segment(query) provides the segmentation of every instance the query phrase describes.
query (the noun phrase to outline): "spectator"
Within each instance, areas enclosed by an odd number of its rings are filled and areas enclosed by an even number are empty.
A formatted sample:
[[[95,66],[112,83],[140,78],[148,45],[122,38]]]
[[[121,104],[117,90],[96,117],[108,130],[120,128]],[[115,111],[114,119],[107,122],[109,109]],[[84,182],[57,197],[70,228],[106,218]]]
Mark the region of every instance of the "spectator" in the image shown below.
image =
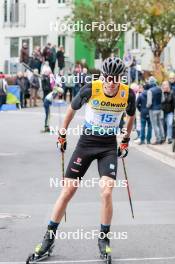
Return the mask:
[[[63,89],[60,87],[55,87],[52,92],[51,92],[45,97],[44,101],[45,117],[45,127],[43,132],[50,132],[49,119],[50,121],[50,107],[53,101],[57,96],[59,99],[59,95],[62,95],[63,93]]]
[[[80,64],[79,66],[78,64],[75,68],[74,73],[74,75],[75,79],[74,77],[75,83],[73,91],[73,97],[75,97],[77,93],[78,93],[80,89],[79,78],[81,70]]]
[[[130,67],[130,74],[129,78],[130,82],[137,82],[141,83],[139,82],[143,79],[142,74],[140,70],[138,70],[138,67],[136,59],[134,58],[132,65]]]
[[[56,78],[54,74],[52,73],[49,75],[50,79],[51,89],[53,90],[56,85],[57,85],[56,80]]]
[[[57,59],[58,63],[58,66],[61,71],[65,66],[65,60],[64,51],[64,47],[62,46],[60,46],[56,54]]]
[[[141,128],[140,121],[141,123],[140,118],[140,114],[138,110],[136,110],[136,116],[134,124],[134,128],[135,128],[137,133],[137,137],[135,139],[136,142],[140,142],[140,134]],[[140,93],[139,86],[137,83],[132,83],[130,87],[134,92],[136,96],[136,100],[137,99]]]
[[[172,142],[172,133],[173,117],[175,106],[175,102],[173,92],[171,89],[168,81],[164,81],[162,84],[163,97],[162,100],[162,109],[164,113],[164,121],[165,133],[167,137],[168,143],[169,144],[173,143]]]
[[[22,72],[18,72],[17,75],[16,82],[15,80],[15,85],[18,85],[20,88],[20,100],[21,108],[24,108],[24,103],[25,87],[25,81],[23,75],[23,73]]]
[[[7,90],[7,82],[5,80],[5,76],[1,71],[0,74],[0,109],[2,105],[5,104],[6,104]]]
[[[156,141],[152,143],[153,145],[160,144],[164,143],[165,139],[163,124],[162,119],[161,103],[162,99],[162,92],[159,86],[157,86],[157,80],[152,76],[151,76],[148,81],[149,87],[150,87],[147,93],[147,106],[149,109],[149,113],[152,126],[155,134],[156,140]]]
[[[38,73],[38,69],[34,69],[33,75],[32,76],[30,80],[30,105],[32,108],[32,99],[34,103],[34,107],[38,106],[37,105],[37,97],[38,91],[40,87]]]
[[[70,103],[72,100],[72,96],[74,85],[74,76],[71,72],[71,71],[70,69],[67,75],[65,75],[65,80],[66,80],[65,84],[64,95],[64,100],[66,101],[67,96],[67,92],[69,92],[70,96]]]
[[[23,43],[22,50],[21,48],[20,55],[20,63],[23,63],[28,64],[29,62],[29,51],[27,43]]]
[[[86,84],[91,82],[91,79],[89,75],[88,77],[88,70],[85,66],[82,70],[82,72],[80,74],[80,88],[84,86]]]
[[[41,71],[42,59],[43,61],[42,57],[41,50],[39,46],[37,46],[34,51],[33,54],[31,61],[29,66],[33,69],[38,69],[39,75]]]
[[[57,55],[56,49],[56,45],[53,45],[51,49],[51,55],[49,61],[50,59],[50,66],[53,74],[54,72],[56,63]]]
[[[43,92],[43,102],[44,100],[47,95],[48,94],[50,93],[52,89],[51,88],[50,77],[47,71],[42,75],[42,80],[41,80]]]
[[[45,61],[49,61],[49,60],[51,53],[51,45],[49,42],[43,50],[43,53],[42,53],[44,60]]]
[[[175,97],[175,73],[174,72],[170,72],[169,77],[169,81],[170,87],[172,90],[174,94]]]
[[[52,72],[51,67],[50,69],[49,62],[47,61],[45,61],[41,68],[41,75],[48,74],[46,75],[50,75]]]
[[[147,85],[144,85],[144,90],[138,97],[136,102],[137,108],[141,115],[141,128],[140,143],[138,144],[145,144],[145,139],[146,137],[147,143],[148,144],[152,143],[151,142],[152,132],[152,128],[150,119],[149,114],[149,110],[146,105],[147,103],[147,92],[149,88],[149,85],[145,84]],[[147,134],[145,137],[145,135],[146,125],[147,127]]]
[[[30,84],[29,79],[26,71],[23,76],[24,80],[24,106],[26,109],[27,105],[27,100],[30,99]]]

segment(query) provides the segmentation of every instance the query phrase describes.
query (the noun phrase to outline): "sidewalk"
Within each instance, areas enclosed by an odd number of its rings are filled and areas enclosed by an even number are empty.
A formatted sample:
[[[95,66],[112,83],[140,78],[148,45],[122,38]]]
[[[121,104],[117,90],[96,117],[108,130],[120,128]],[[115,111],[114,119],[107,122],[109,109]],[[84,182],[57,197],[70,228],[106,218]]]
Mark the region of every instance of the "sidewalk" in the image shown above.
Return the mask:
[[[139,151],[143,152],[143,153],[152,157],[174,168],[175,168],[175,152],[172,152],[172,144],[169,144],[165,143],[161,145],[154,145],[148,144],[150,145],[144,144],[145,145],[140,145],[132,140],[130,146],[138,150]]]
[[[172,152],[172,144],[171,144],[163,143],[165,144],[157,145],[148,145],[148,149],[149,148],[155,151],[156,152],[160,153],[164,155],[166,155],[171,158],[175,159],[175,152]]]

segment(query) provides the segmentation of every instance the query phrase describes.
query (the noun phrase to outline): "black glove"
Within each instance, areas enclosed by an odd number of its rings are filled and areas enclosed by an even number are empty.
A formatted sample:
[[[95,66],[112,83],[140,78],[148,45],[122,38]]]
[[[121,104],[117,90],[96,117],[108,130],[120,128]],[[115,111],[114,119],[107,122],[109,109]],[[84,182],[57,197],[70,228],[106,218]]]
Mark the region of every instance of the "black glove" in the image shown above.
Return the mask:
[[[130,138],[123,138],[123,139],[120,144],[118,150],[118,157],[125,158],[128,154],[128,149]]]
[[[61,152],[64,152],[66,150],[67,144],[66,138],[66,134],[62,134],[59,132],[58,131],[59,135],[57,141],[57,146],[61,147],[60,148]]]

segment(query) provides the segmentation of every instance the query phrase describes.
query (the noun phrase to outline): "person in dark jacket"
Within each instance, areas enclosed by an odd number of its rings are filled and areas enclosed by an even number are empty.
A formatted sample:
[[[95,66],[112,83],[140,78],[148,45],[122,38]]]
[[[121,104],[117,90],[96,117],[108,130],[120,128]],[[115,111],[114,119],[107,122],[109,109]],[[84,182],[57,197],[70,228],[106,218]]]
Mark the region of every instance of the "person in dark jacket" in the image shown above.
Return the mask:
[[[29,51],[27,43],[23,43],[22,50],[21,48],[20,55],[20,63],[23,63],[28,64],[29,62]]]
[[[53,74],[55,70],[56,60],[57,58],[56,45],[53,45],[51,49],[51,55],[49,61],[51,62],[49,63]]]
[[[51,91],[52,91],[50,79],[50,77],[47,71],[46,70],[42,76],[41,82],[43,91],[43,102],[45,98]]]
[[[65,66],[65,60],[64,51],[64,47],[62,46],[60,46],[58,50],[56,55],[58,63],[58,66],[61,71]]]
[[[1,72],[0,73],[0,109],[2,105],[5,104],[6,104],[7,92],[7,83],[5,79],[5,75]]]
[[[38,69],[39,75],[41,71],[41,67],[43,59],[42,57],[41,50],[39,46],[38,46],[36,47],[35,48],[35,49],[32,55],[31,62],[30,60],[30,64],[29,66],[33,69]]]
[[[20,89],[20,100],[21,108],[24,108],[24,100],[25,88],[25,84],[24,84],[25,82],[24,77],[22,72],[18,72],[17,75],[16,82],[15,80],[15,85],[18,85]]]
[[[162,84],[163,97],[162,100],[162,109],[164,113],[164,123],[165,133],[167,137],[168,143],[169,144],[173,143],[172,142],[172,134],[173,116],[175,107],[175,103],[173,91],[171,89],[168,81],[164,81]]]
[[[23,75],[24,81],[24,106],[26,109],[27,105],[27,100],[30,99],[30,82],[28,78],[26,71]]]
[[[49,59],[51,55],[51,43],[49,43],[44,47],[43,52],[44,53],[42,53],[44,61],[49,61]]]
[[[152,128],[149,114],[149,110],[146,105],[147,105],[147,92],[149,88],[149,85],[147,84],[144,85],[144,90],[138,97],[136,102],[137,108],[141,115],[141,127],[140,144],[145,144],[145,135],[146,125],[147,127],[147,134],[146,136],[147,144],[150,144],[151,142],[152,132]]]
[[[38,106],[37,105],[37,97],[38,91],[40,87],[39,79],[38,74],[38,69],[34,69],[33,74],[30,80],[30,107],[32,107],[32,99],[34,103],[34,107]]]
[[[164,127],[163,129],[162,114],[161,106],[162,96],[162,92],[161,88],[157,85],[157,80],[152,76],[151,76],[148,81],[148,83],[150,87],[147,93],[147,108],[149,108],[149,113],[152,126],[153,127],[156,139],[156,140],[152,145],[161,144],[165,142]]]

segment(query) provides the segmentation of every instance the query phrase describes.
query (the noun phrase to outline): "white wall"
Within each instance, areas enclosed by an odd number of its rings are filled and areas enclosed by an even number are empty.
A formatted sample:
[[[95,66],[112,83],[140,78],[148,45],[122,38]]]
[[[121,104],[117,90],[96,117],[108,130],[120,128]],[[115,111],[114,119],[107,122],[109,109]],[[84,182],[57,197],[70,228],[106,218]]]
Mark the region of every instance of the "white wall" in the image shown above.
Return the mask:
[[[47,0],[48,4],[44,5],[38,5],[38,0],[19,0],[20,3],[26,3],[26,27],[3,27],[3,18],[4,20],[3,12],[4,14],[3,7],[3,1],[1,0],[0,3],[0,71],[4,65],[4,61],[10,57],[10,41],[9,43],[11,37],[20,37],[47,36],[47,41],[57,45],[58,34],[59,35],[63,33],[61,32],[50,31],[50,24],[51,22],[55,23],[58,18],[62,18],[65,16],[70,14],[71,10],[67,5],[63,4],[58,4],[58,0]],[[68,35],[66,38],[66,54],[70,57],[73,62],[74,60],[74,38]]]
[[[141,61],[141,64],[142,70],[152,70],[153,66],[153,56],[150,48],[148,44],[145,40],[143,35],[139,34],[138,52],[136,52],[136,58]],[[167,67],[171,64],[174,69],[175,69],[175,38],[172,38],[169,43],[167,47],[165,48],[163,56],[163,60],[166,67]],[[125,33],[125,51],[126,53],[129,49],[132,53],[132,34],[133,30],[131,30]]]

